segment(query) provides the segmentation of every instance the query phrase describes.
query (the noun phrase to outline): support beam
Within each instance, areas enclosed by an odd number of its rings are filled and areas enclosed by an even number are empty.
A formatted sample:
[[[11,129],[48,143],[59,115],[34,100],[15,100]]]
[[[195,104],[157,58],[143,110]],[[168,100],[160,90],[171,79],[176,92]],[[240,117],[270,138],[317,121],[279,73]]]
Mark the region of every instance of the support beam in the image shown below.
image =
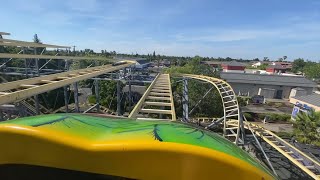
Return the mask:
[[[65,107],[65,111],[67,114],[69,110],[68,109],[68,103],[69,105],[68,96],[68,91],[67,90],[68,86],[65,86],[63,87],[64,91],[64,99]]]
[[[188,90],[188,80],[187,78],[183,78],[183,94],[182,98],[183,110],[183,121],[188,122],[189,120],[189,105],[188,107],[189,103]]]
[[[27,59],[60,59],[77,60],[103,60],[116,61],[114,60],[102,57],[88,57],[82,56],[84,57],[76,56],[58,56],[44,55],[40,55],[22,54],[16,54],[0,53],[0,58],[10,58]],[[1,42],[0,44],[1,46]]]
[[[36,95],[34,96],[35,102],[35,106],[37,116],[38,115],[40,115],[40,107],[38,95]]]
[[[75,107],[75,112],[78,113],[80,112],[79,101],[78,96],[79,98],[78,91],[78,83],[77,82],[73,84],[74,89],[74,93]]]
[[[120,116],[121,114],[121,97],[119,96],[121,96],[120,92],[121,94],[120,90],[121,92],[120,86],[120,82],[118,79],[117,84],[117,115]]]
[[[98,113],[100,113],[100,101],[99,86],[99,80],[95,79],[94,81],[95,89],[96,103],[97,114]]]

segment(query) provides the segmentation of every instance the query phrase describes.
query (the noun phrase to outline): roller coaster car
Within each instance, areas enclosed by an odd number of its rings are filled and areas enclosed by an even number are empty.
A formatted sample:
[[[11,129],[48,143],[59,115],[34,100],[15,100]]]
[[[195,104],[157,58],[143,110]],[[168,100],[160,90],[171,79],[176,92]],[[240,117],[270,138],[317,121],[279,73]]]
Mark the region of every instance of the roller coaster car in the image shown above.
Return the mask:
[[[112,66],[116,66],[126,64],[128,62],[124,61],[118,61],[120,62],[116,62],[112,64]]]
[[[152,179],[156,180],[185,179],[195,180],[210,179],[256,179],[260,180],[275,179],[271,172],[266,168],[244,151],[229,141],[214,133],[186,124],[167,121],[143,121],[128,119],[120,119],[78,114],[53,114],[22,118],[1,122],[0,127],[0,179],[47,179]]]

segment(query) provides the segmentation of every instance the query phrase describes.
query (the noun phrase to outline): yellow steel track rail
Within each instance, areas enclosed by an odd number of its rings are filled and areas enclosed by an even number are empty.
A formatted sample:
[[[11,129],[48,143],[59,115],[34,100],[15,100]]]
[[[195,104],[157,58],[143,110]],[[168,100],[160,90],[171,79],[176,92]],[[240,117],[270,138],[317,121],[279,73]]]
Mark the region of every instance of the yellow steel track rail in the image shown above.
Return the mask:
[[[162,119],[160,115],[171,115],[171,120],[176,120],[176,116],[175,111],[173,97],[171,87],[170,77],[169,74],[159,74],[150,85],[135,107],[134,108],[129,115],[129,118],[145,119],[137,117],[143,113],[150,114],[159,114],[159,118],[156,119],[167,120],[169,119]]]
[[[310,157],[298,149],[275,134],[268,130],[264,129],[264,128],[254,124],[250,123],[246,123],[245,126],[247,129],[250,126],[254,133],[260,137],[266,142],[283,155],[294,164],[300,168],[302,170],[313,178],[316,179],[320,179],[320,163]]]
[[[1,40],[0,38],[0,45],[7,46],[13,46],[30,47],[36,47],[53,48],[72,48],[69,46],[64,46],[54,45],[38,43],[24,41],[16,40],[6,39],[2,38]]]
[[[59,59],[76,60],[110,60],[104,57],[98,57],[74,56],[58,56],[44,55],[40,55],[22,54],[14,54],[4,53],[0,53],[0,58],[10,58],[27,59]]]
[[[1,84],[0,89],[0,104],[3,104],[13,102],[24,99],[31,96],[52,90],[58,88],[83,80],[97,76],[106,73],[122,69],[131,65],[132,65],[132,62],[127,62],[126,64],[118,65],[119,66],[106,65],[83,69],[60,73],[28,79],[10,82]]]
[[[240,110],[239,107],[235,92],[234,93],[233,89],[227,82],[217,78],[206,76],[201,75],[185,74],[174,74],[174,76],[180,76],[192,79],[195,79],[211,83],[218,91],[222,100],[223,109],[224,113],[224,116],[219,119],[223,120],[223,135],[228,138],[234,140],[232,141],[236,144],[243,143],[243,139],[241,136]],[[236,129],[234,126],[229,126],[227,122],[236,119],[237,127]]]

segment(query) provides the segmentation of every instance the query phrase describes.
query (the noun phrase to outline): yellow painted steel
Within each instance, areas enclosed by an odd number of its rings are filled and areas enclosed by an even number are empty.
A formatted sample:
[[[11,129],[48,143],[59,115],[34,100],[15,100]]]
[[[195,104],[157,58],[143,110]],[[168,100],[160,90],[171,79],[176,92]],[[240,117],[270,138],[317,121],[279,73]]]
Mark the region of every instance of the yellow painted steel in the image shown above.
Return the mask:
[[[1,39],[0,40],[1,45],[8,46],[13,46],[30,47],[37,47],[54,48],[72,48],[69,46],[64,46],[54,45],[38,43],[23,41],[18,40],[6,39],[3,38]]]
[[[90,141],[72,136],[72,135],[50,130],[40,130],[35,127],[11,125],[5,125],[0,127],[0,145],[1,149],[0,158],[0,164],[25,164],[74,170],[139,179],[167,180],[174,179],[194,180],[219,179],[255,179],[262,180],[274,179],[271,176],[259,169],[239,159],[224,153],[206,148],[190,145],[166,142],[152,141],[108,141],[107,143],[102,141]]]
[[[170,79],[170,75],[168,74],[158,74],[148,88],[134,108],[130,113],[128,117],[131,118],[137,118],[138,114],[141,113],[166,114],[171,115],[171,119],[172,121],[176,121],[176,117],[174,103],[172,92]],[[170,107],[170,110],[158,109],[144,109],[144,107],[149,105],[159,107]],[[161,101],[167,100],[165,101],[171,101],[168,103],[162,102],[158,102]],[[145,101],[147,100],[158,100],[158,101]],[[164,90],[162,89],[166,89],[164,93]],[[159,116],[159,119],[164,120],[160,118]]]
[[[89,57],[83,56],[60,56],[44,55],[40,55],[22,54],[14,54],[4,53],[0,53],[0,58],[11,58],[28,59],[58,59],[75,60],[111,60],[104,57],[93,57],[87,56]]]
[[[279,147],[264,135],[260,132],[253,129],[253,130],[255,133],[257,135],[283,155],[302,170],[313,178],[316,179],[320,179],[318,176],[305,166],[298,161],[298,160],[294,158],[289,154],[285,151]],[[263,132],[268,134],[272,136],[278,140],[282,143],[298,152],[300,156],[307,159],[318,166],[320,166],[320,163],[316,161],[289,143],[279,137],[275,134],[270,131],[265,129],[262,127],[255,124],[250,123],[246,123],[247,126],[250,126],[257,127],[262,130],[263,130]]]
[[[240,121],[240,111],[239,107],[238,102],[235,96],[236,96],[234,91],[230,84],[225,81],[222,80],[217,78],[201,75],[187,74],[174,74],[171,76],[176,76],[185,77],[189,78],[196,79],[207,82],[211,83],[218,91],[220,95],[222,102],[223,109],[224,113],[224,126],[223,130],[224,132],[224,136],[235,136],[235,139],[234,143],[237,144],[241,141],[243,142],[240,137],[241,125],[239,119]],[[231,118],[228,118],[228,114],[227,112],[228,110],[226,106],[226,102],[224,101],[224,97],[226,97],[226,96],[221,89],[220,90],[217,84],[219,83],[224,83],[230,90],[234,96],[234,102],[236,107],[235,108],[237,112],[237,127],[236,132],[232,131],[231,130],[232,134],[228,134],[227,131],[227,125],[228,127],[227,121],[231,120]]]

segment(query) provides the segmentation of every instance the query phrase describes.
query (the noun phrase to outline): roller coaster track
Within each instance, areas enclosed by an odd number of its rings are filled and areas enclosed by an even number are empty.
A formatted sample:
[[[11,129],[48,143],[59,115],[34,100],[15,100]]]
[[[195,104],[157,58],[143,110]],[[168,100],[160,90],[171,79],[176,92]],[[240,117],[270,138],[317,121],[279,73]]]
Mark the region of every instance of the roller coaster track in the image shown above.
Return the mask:
[[[222,101],[224,116],[214,121],[206,127],[209,128],[216,125],[223,124],[223,134],[226,138],[230,139],[236,144],[243,144],[244,142],[243,128],[242,117],[240,116],[240,112],[238,103],[235,92],[233,90],[231,86],[226,82],[220,79],[207,76],[200,75],[184,74],[177,74],[177,76],[181,76],[186,78],[195,79],[211,83],[217,90],[219,93]],[[231,120],[237,124],[235,127],[234,125],[230,126],[228,122],[229,121]]]
[[[4,83],[0,87],[0,104],[4,104],[14,102],[51,90],[65,86],[76,82],[97,76],[106,73],[122,69],[129,66],[133,64],[132,62],[128,61],[124,64],[115,66],[109,65],[100,66],[77,70],[60,73],[44,76],[27,79]]]
[[[140,115],[147,114],[159,114],[159,118],[156,119],[167,120],[169,119],[163,119],[162,116],[165,115],[169,115],[171,116],[171,120],[176,120],[176,116],[175,111],[171,86],[170,78],[169,74],[159,74],[150,85],[146,91],[137,104],[131,112],[129,116],[129,118],[145,119],[138,116]]]
[[[316,161],[298,149],[275,134],[268,130],[264,129],[264,128],[254,124],[250,123],[245,123],[245,128],[247,128],[251,127],[256,135],[260,137],[266,142],[283,155],[302,170],[315,179],[320,179],[320,163]]]
[[[315,179],[320,179],[320,163],[304,153],[272,132],[262,127],[252,123],[246,122],[244,122],[244,128],[249,130],[253,132],[256,136],[260,137],[261,139],[272,147],[278,152],[282,154],[284,156],[290,161],[310,176]],[[238,124],[237,120],[231,120],[226,123],[230,126],[236,127],[239,125]],[[197,121],[201,121],[212,120],[212,118],[205,118],[201,117],[203,118],[196,118],[193,120]]]

